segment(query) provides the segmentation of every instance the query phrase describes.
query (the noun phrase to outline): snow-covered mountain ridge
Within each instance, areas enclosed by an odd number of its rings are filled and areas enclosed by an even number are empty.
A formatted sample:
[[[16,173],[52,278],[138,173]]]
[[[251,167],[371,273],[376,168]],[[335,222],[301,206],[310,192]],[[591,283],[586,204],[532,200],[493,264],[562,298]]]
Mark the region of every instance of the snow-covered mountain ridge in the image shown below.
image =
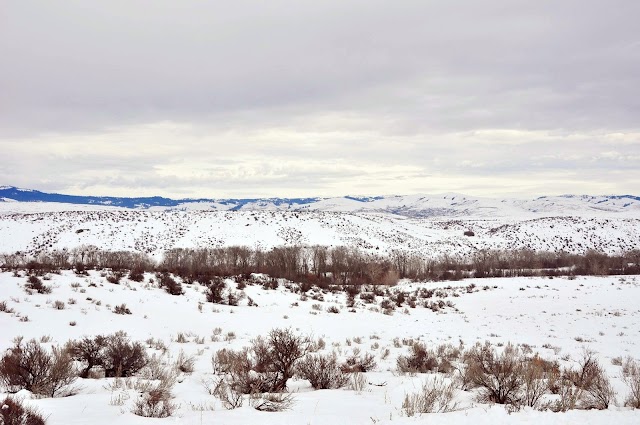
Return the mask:
[[[162,197],[106,197],[63,195],[0,185],[0,212],[17,212],[101,209],[97,207],[160,210],[249,211],[276,210],[285,211],[306,211],[388,213],[408,217],[516,217],[525,216],[532,218],[547,215],[599,215],[611,213],[634,217],[640,217],[640,197],[631,195],[576,196],[572,195],[546,196],[529,199],[499,199],[474,197],[458,194],[422,195],[403,195],[364,197],[349,196],[325,198],[257,198],[235,199],[182,199],[178,200]],[[20,206],[20,203],[38,203],[39,205]]]

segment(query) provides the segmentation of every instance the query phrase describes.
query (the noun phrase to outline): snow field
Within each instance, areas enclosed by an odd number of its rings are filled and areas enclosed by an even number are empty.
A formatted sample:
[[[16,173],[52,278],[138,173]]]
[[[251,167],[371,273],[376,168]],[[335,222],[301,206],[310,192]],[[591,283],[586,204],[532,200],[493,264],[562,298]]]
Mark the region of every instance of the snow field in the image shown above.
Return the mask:
[[[24,289],[25,276],[15,277],[10,273],[0,273],[0,297],[14,313],[0,313],[0,350],[8,349],[16,336],[39,339],[49,335],[48,344],[63,344],[70,339],[125,330],[134,341],[161,340],[168,349],[162,360],[170,364],[182,352],[195,358],[194,373],[181,375],[173,389],[174,402],[180,406],[173,417],[153,420],[169,423],[363,424],[380,423],[417,423],[427,419],[434,423],[610,423],[639,423],[640,412],[619,406],[603,411],[540,412],[529,410],[508,414],[504,407],[477,404],[472,393],[459,391],[455,394],[460,411],[411,418],[404,416],[401,407],[405,394],[416,392],[432,374],[402,375],[396,372],[396,357],[408,353],[411,341],[420,341],[431,347],[445,343],[470,347],[476,342],[489,341],[496,346],[511,343],[529,346],[544,358],[559,360],[562,365],[574,364],[585,347],[595,350],[618,394],[618,405],[622,403],[628,391],[621,379],[620,367],[612,364],[612,358],[629,356],[639,359],[640,353],[640,277],[579,277],[574,280],[559,278],[472,279],[459,282],[421,283],[402,282],[396,289],[409,292],[421,288],[440,290],[453,305],[437,312],[421,307],[399,307],[391,314],[383,314],[377,306],[358,301],[352,313],[347,307],[345,294],[311,292],[305,300],[282,285],[276,290],[267,290],[258,285],[249,285],[243,290],[258,306],[249,307],[247,297],[237,307],[205,303],[204,288],[198,285],[183,285],[184,295],[173,297],[149,282],[150,274],[142,284],[123,279],[119,285],[109,283],[95,270],[87,278],[65,271],[42,282],[53,287],[50,294],[27,294]],[[289,390],[294,391],[295,403],[290,411],[276,413],[258,412],[247,404],[236,410],[225,410],[219,401],[208,392],[203,383],[214,378],[211,362],[211,355],[221,348],[238,349],[249,345],[250,340],[273,329],[289,327],[295,332],[324,340],[326,353],[335,350],[341,360],[356,352],[373,354],[377,363],[375,371],[365,373],[367,385],[361,392],[348,389],[314,391],[306,380],[290,379]],[[134,387],[135,379],[130,380],[129,388],[110,379],[78,379],[79,394],[64,398],[27,400],[49,416],[48,424],[107,424],[116,421],[129,424],[148,423],[152,420],[132,415],[131,408],[139,394]],[[113,314],[113,307],[125,303],[132,315]],[[53,307],[56,301],[65,302],[65,309],[58,310]],[[327,312],[332,305],[338,308],[339,314]],[[149,354],[162,355],[161,351],[149,348]],[[180,335],[189,342],[178,343]]]

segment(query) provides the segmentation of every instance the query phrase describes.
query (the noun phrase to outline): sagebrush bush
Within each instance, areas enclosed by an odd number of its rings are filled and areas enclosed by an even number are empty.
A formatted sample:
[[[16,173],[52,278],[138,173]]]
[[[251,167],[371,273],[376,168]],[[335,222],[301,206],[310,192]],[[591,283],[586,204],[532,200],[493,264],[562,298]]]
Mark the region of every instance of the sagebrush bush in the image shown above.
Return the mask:
[[[260,393],[251,395],[251,404],[256,410],[268,412],[282,412],[291,408],[295,401],[294,396],[290,393],[266,393],[258,394]]]
[[[252,340],[250,347],[239,351],[227,350],[219,350],[212,359],[214,369],[230,376],[229,384],[233,390],[244,394],[272,392],[280,392],[286,389],[286,383],[294,374],[296,363],[308,352],[310,344],[310,338],[296,335],[289,329],[275,329],[270,331],[266,338],[258,337]]]
[[[124,377],[131,376],[136,373],[146,365],[148,359],[144,345],[139,342],[131,342],[125,332],[119,332],[108,337],[105,352],[105,372],[107,377]]]
[[[181,284],[174,279],[169,273],[163,273],[157,275],[158,280],[160,287],[164,288],[166,292],[172,295],[183,295],[183,290]]]
[[[24,343],[22,338],[18,338],[0,361],[0,382],[10,393],[25,389],[39,395],[54,397],[69,395],[73,391],[72,384],[76,379],[77,375],[70,352],[65,348],[53,347],[51,353],[34,339]]]
[[[630,393],[625,401],[625,405],[636,409],[640,409],[640,364],[636,361],[628,357],[623,366],[623,380],[630,389]]]
[[[73,341],[69,343],[70,351],[75,359],[83,364],[81,372],[81,377],[88,377],[90,370],[94,367],[102,367],[105,371],[105,376],[110,377],[126,377],[131,376],[139,371],[147,364],[148,360],[144,346],[139,342],[131,342],[125,332],[118,332],[108,336],[86,337],[79,341]]]
[[[428,350],[426,346],[420,342],[416,342],[410,346],[410,354],[399,356],[396,363],[398,371],[402,373],[424,373],[438,370],[439,363],[436,354],[432,351]]]
[[[171,402],[171,394],[169,389],[161,385],[159,385],[143,393],[136,401],[131,412],[138,416],[153,418],[164,418],[172,416],[177,406]]]
[[[174,367],[179,371],[185,373],[192,373],[194,370],[195,361],[195,357],[187,355],[182,349],[178,355],[174,363]]]
[[[413,394],[405,395],[402,407],[403,412],[408,416],[414,416],[418,414],[439,412],[440,413],[450,412],[456,409],[457,405],[454,401],[455,393],[455,387],[452,383],[448,383],[441,377],[435,377],[433,380],[425,381],[420,391]]]
[[[367,353],[363,356],[353,355],[349,356],[341,366],[341,370],[345,373],[364,372],[368,372],[374,369],[377,365],[375,358],[372,354]]]
[[[25,405],[18,400],[7,396],[4,400],[0,400],[0,424],[7,425],[45,425],[46,423],[42,415],[35,409]]]
[[[335,353],[330,355],[310,354],[299,361],[296,367],[297,373],[300,377],[309,381],[314,389],[335,389],[343,387],[347,384],[349,377],[341,369],[338,363]]]
[[[123,304],[115,306],[114,305],[113,311],[115,314],[126,315],[131,315],[132,313],[130,309],[123,303]]]
[[[105,351],[107,343],[107,338],[103,336],[99,335],[94,337],[85,337],[78,341],[72,341],[68,344],[72,355],[75,360],[84,363],[80,371],[80,377],[88,379],[91,369],[98,366],[103,367],[105,362]]]
[[[557,375],[559,368],[557,364],[542,359],[537,355],[530,359],[525,359],[523,365],[522,390],[518,404],[535,408],[539,407],[541,399],[549,390],[549,374]]]
[[[118,272],[116,273],[110,273],[110,274],[106,276],[106,280],[110,283],[115,284],[120,284],[120,281],[122,277],[122,274]]]
[[[589,350],[585,350],[578,364],[578,368],[565,370],[563,374],[563,379],[570,382],[575,387],[576,401],[576,407],[584,409],[596,409],[600,410],[607,409],[611,403],[615,401],[615,392],[609,380],[595,355],[595,353]]]
[[[144,270],[140,269],[133,269],[129,271],[128,279],[135,282],[142,282],[144,279]]]
[[[221,378],[215,383],[211,394],[220,399],[222,403],[224,408],[228,410],[234,409],[242,406],[244,401],[242,392],[236,391],[226,378]]]
[[[43,284],[41,279],[34,275],[30,275],[27,279],[27,282],[25,286],[27,290],[39,292],[37,293],[41,294],[47,294],[51,293],[51,287]]]
[[[207,289],[205,293],[207,302],[210,302],[220,304],[222,303],[224,298],[223,293],[226,288],[226,284],[222,278],[217,277],[210,280],[207,285]]]
[[[490,402],[500,404],[515,404],[519,402],[520,394],[523,384],[523,377],[524,373],[521,355],[517,347],[509,344],[504,349],[503,354],[497,354],[495,349],[488,342],[483,345],[478,343],[467,352],[465,356],[470,380],[474,386],[480,388],[479,399],[484,402]]]

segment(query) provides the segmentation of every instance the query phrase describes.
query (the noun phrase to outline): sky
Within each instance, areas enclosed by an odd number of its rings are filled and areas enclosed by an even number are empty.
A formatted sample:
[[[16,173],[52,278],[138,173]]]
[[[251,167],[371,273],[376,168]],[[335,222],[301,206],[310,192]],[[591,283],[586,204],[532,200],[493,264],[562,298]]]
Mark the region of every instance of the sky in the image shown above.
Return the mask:
[[[322,0],[218,1],[172,0],[1,0],[0,5],[0,184],[79,195],[200,197],[323,196],[403,194],[456,192],[476,196],[529,196],[563,194],[640,194],[640,2],[636,0],[480,0]]]

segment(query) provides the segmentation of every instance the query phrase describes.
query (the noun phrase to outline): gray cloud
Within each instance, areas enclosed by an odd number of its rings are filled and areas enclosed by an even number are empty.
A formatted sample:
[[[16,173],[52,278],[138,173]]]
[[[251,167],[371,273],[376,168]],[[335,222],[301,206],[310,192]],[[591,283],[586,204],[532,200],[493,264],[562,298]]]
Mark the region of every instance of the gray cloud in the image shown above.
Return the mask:
[[[0,183],[79,193],[161,194],[185,196],[322,195],[460,191],[472,194],[635,192],[640,170],[640,32],[635,21],[640,14],[640,3],[633,1],[402,1],[390,3],[377,0],[233,2],[111,0],[91,2],[6,1],[0,23],[0,147]]]

